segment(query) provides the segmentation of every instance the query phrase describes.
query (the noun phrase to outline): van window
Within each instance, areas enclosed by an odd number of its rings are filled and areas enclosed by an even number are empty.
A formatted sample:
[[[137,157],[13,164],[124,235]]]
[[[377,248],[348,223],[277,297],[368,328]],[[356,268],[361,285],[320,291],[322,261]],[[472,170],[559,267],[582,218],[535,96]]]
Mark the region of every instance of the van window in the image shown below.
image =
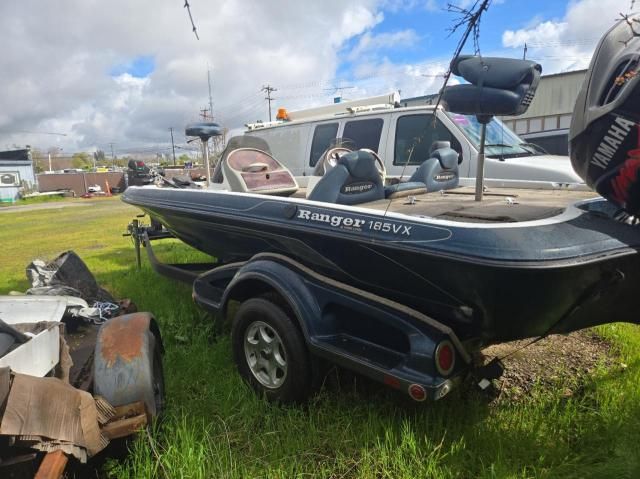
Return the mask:
[[[313,168],[321,156],[329,147],[332,141],[336,138],[338,129],[338,123],[329,123],[327,124],[323,124],[316,126],[312,142],[309,164]]]
[[[431,146],[434,141],[449,141],[451,144],[451,148],[458,152],[459,156],[462,152],[461,145],[447,128],[438,119],[434,129],[433,120],[433,115],[429,114],[416,114],[399,117],[396,124],[396,129],[394,155],[393,165],[419,165],[430,157]],[[459,162],[462,158],[460,155]]]
[[[355,149],[360,149],[365,148],[370,149],[377,153],[379,148],[381,133],[383,125],[383,120],[379,118],[371,119],[352,121],[346,122],[342,136],[344,140],[349,140],[353,141],[355,145]]]

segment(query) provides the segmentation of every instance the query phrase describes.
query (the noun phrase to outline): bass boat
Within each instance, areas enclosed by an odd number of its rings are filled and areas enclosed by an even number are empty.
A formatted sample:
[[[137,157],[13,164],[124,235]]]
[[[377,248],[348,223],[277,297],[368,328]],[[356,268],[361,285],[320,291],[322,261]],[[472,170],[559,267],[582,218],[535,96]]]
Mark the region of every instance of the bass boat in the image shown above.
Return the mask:
[[[627,176],[601,188],[608,200],[594,193],[563,188],[540,190],[483,188],[481,174],[476,188],[458,186],[458,154],[445,142],[434,142],[430,156],[407,180],[385,178],[384,165],[374,151],[331,149],[321,159],[325,175],[311,178],[305,188],[299,187],[298,181],[270,152],[269,145],[256,137],[242,136],[231,139],[212,175],[210,185],[203,189],[146,186],[127,188],[122,200],[143,210],[184,243],[217,258],[219,265],[247,260],[263,252],[283,255],[322,275],[414,309],[451,328],[461,340],[485,344],[572,331],[613,321],[640,322],[634,307],[640,284],[640,234],[632,200],[636,177]],[[476,115],[484,123],[494,115],[522,114],[533,99],[541,68],[529,61],[458,56],[451,69],[470,83],[448,88],[444,94],[444,107],[453,112]],[[596,181],[584,175],[603,165],[617,166],[618,177],[608,172],[606,178],[619,178],[640,160],[626,166],[617,162],[617,153],[594,146],[589,157],[579,143],[613,135],[638,138],[636,118],[620,114],[640,98],[638,77],[628,74],[624,84],[618,86],[608,112],[613,118],[605,127],[581,120],[583,131],[572,133],[573,164],[591,186]],[[622,21],[600,41],[575,111],[589,111],[588,99],[605,97],[628,68],[636,68],[640,38],[631,35]],[[189,133],[206,139],[216,132],[216,125],[194,125]]]

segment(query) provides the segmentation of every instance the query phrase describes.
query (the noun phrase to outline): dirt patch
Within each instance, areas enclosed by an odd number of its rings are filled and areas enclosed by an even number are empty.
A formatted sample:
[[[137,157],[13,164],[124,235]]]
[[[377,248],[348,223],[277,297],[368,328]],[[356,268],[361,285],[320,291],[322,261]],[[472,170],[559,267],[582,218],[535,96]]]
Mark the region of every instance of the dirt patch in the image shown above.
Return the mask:
[[[505,371],[502,377],[494,383],[499,392],[499,400],[517,400],[529,393],[536,384],[552,387],[563,386],[563,395],[571,396],[579,386],[598,367],[612,367],[616,362],[610,343],[589,330],[584,330],[565,335],[553,335],[539,341],[511,355],[503,360]],[[490,346],[482,351],[486,359],[505,356],[528,344],[531,340],[522,340]]]

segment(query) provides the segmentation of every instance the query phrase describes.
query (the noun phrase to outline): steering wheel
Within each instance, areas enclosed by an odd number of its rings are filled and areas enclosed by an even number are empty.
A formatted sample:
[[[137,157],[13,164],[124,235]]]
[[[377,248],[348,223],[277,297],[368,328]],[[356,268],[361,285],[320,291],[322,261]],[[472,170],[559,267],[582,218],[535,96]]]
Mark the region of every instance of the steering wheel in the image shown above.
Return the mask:
[[[336,166],[339,158],[348,153],[352,152],[352,150],[348,148],[342,147],[335,147],[327,150],[322,156],[320,160],[317,164],[314,170],[314,176],[323,176],[330,170]]]
[[[374,151],[370,149],[362,149],[359,151],[364,151],[370,153],[374,158],[376,167],[381,177],[383,185],[385,184],[386,174],[386,169],[384,163],[378,154]]]

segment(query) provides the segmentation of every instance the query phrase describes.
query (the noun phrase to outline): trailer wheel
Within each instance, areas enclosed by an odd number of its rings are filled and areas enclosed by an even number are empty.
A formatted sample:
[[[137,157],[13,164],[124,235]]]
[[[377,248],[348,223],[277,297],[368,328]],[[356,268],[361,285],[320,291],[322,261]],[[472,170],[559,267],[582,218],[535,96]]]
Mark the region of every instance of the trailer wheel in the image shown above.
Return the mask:
[[[240,374],[258,394],[264,395],[270,401],[286,403],[300,402],[308,397],[312,377],[309,357],[303,336],[291,318],[279,307],[266,299],[252,298],[242,303],[236,313],[233,321],[231,334],[234,359]]]

